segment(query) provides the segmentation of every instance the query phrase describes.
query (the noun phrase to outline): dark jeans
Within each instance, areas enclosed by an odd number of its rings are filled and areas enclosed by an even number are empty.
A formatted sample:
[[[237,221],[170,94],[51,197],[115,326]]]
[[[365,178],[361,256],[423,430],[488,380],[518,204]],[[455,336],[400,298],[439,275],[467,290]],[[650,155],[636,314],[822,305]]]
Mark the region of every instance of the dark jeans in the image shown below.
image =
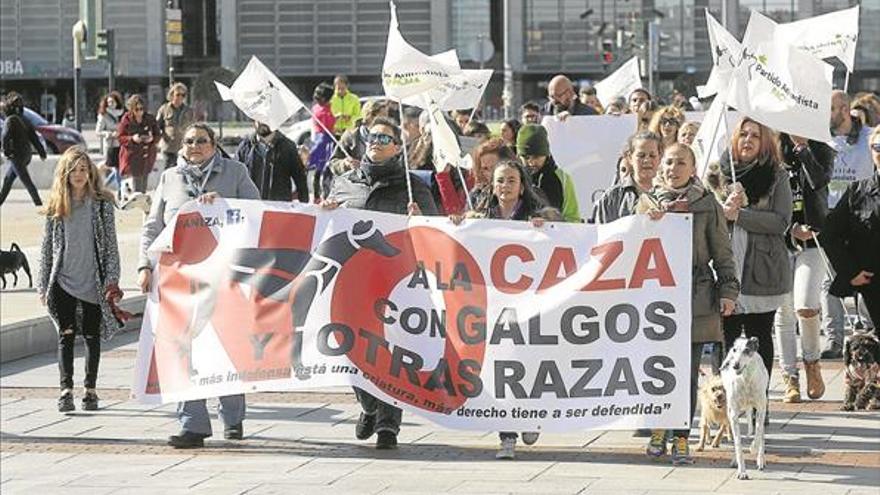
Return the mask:
[[[82,306],[82,327],[78,330],[83,336],[85,344],[86,357],[84,388],[95,388],[100,358],[101,345],[100,340],[101,310],[99,306],[80,300],[64,291],[57,283],[52,289],[58,316],[59,332],[58,356],[60,376],[60,385],[62,389],[73,388],[74,354],[75,336],[77,332],[76,317],[77,304]]]
[[[725,342],[725,354],[732,346],[734,341],[740,336],[741,328],[745,328],[746,337],[757,337],[759,345],[758,351],[770,377],[772,372],[774,349],[773,336],[775,311],[763,313],[739,314],[723,318],[723,326]]]
[[[384,431],[389,431],[397,435],[399,431],[402,420],[402,410],[378,399],[367,392],[357,387],[353,387],[357,399],[361,405],[365,414],[370,415],[375,415],[375,431],[378,433]]]
[[[148,176],[133,176],[134,190],[136,192],[146,193],[147,190]]]
[[[688,420],[688,428],[672,430],[673,437],[689,437],[690,433],[690,426],[694,415],[697,392],[699,380],[699,370],[702,357],[704,343],[691,343],[691,350],[690,375],[690,404]]]
[[[16,178],[19,178],[30,195],[32,200],[36,206],[42,206],[42,202],[37,189],[34,184],[28,172],[26,165],[18,165],[15,160],[9,160],[10,166],[5,175],[0,190],[0,206],[4,203]]]

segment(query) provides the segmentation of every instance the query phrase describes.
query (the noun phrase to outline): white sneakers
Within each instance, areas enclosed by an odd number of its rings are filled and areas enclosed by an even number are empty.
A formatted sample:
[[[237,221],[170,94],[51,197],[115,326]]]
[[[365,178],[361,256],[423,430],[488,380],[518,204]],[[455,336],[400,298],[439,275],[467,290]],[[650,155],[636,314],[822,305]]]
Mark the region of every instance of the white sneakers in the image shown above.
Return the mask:
[[[516,437],[514,437],[501,439],[501,445],[499,450],[496,454],[496,459],[503,460],[511,460],[515,458]],[[521,434],[524,445],[533,445],[539,439],[539,432],[523,432]]]
[[[501,446],[499,450],[496,454],[496,459],[503,460],[511,460],[515,458],[515,453],[516,437],[512,438],[505,438],[501,440]]]

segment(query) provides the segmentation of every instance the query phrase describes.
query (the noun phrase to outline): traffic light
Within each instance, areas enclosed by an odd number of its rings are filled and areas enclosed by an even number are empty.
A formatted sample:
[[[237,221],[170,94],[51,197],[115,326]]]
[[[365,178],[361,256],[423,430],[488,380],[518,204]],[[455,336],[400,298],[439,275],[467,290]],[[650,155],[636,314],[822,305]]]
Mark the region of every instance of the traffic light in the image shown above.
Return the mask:
[[[112,30],[101,30],[96,33],[95,58],[99,60],[109,60],[112,49]]]
[[[602,50],[601,57],[603,64],[608,65],[614,62],[614,54],[613,52],[614,44],[611,39],[606,39],[602,41]]]

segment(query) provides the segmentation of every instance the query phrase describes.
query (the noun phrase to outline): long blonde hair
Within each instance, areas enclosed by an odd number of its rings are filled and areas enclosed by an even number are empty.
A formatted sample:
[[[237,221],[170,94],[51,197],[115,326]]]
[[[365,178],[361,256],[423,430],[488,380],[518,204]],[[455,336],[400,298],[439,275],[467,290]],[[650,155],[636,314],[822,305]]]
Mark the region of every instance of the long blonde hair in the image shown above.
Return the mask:
[[[69,180],[69,175],[82,160],[87,164],[89,177],[86,187],[86,197],[108,201],[115,205],[113,193],[109,191],[104,187],[101,174],[85,149],[75,146],[67,149],[60,158],[55,169],[54,177],[49,198],[46,205],[40,212],[50,218],[61,219],[68,217],[71,211],[71,202],[72,190]]]

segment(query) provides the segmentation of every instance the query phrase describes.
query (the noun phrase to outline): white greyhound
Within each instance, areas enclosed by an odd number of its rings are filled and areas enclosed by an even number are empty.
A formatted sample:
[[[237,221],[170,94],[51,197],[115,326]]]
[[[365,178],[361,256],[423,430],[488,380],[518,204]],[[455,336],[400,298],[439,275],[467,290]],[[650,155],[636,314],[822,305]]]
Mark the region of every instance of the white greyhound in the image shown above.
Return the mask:
[[[742,334],[734,343],[721,367],[721,377],[727,396],[727,405],[735,449],[735,457],[732,463],[737,465],[737,478],[741,480],[749,479],[745,466],[743,455],[739,418],[744,412],[749,416],[749,434],[753,436],[750,452],[756,453],[757,470],[763,470],[765,466],[764,422],[766,413],[769,376],[761,358],[757,353],[758,341],[755,337],[747,338]],[[755,410],[757,417],[752,417]]]

